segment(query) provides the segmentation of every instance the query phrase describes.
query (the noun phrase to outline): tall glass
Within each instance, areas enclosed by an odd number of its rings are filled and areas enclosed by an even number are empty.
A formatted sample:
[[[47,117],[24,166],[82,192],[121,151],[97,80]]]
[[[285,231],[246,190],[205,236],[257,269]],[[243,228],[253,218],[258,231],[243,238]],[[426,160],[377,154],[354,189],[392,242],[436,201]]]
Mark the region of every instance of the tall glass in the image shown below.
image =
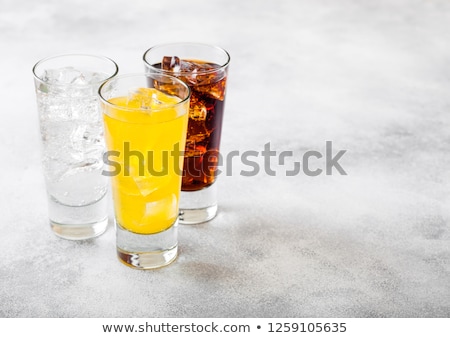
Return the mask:
[[[214,218],[217,212],[217,186],[216,181],[218,172],[219,152],[226,91],[226,86],[230,56],[226,51],[218,47],[204,44],[192,43],[176,43],[155,46],[146,51],[143,57],[147,73],[161,73],[173,75],[185,82],[191,88],[191,96],[189,118],[183,170],[182,190],[180,200],[180,223],[193,224],[204,222]]]
[[[185,145],[190,92],[189,87],[178,79],[162,74],[142,75],[118,76],[104,83],[100,88],[99,93],[102,103],[107,151],[104,159],[109,168],[104,174],[112,178],[112,190],[114,203],[116,230],[116,245],[119,259],[128,266],[141,269],[157,268],[171,263],[177,256],[177,239],[178,209],[183,157],[182,152]]]
[[[97,92],[101,83],[117,74],[118,68],[114,61],[104,57],[91,55],[71,54],[50,57],[37,62],[33,70],[42,142],[42,152],[43,168],[48,196],[49,216],[51,228],[55,234],[65,239],[80,240],[94,237],[103,233],[108,225],[107,208],[107,179],[101,174],[103,165],[102,157],[104,152],[103,129]]]

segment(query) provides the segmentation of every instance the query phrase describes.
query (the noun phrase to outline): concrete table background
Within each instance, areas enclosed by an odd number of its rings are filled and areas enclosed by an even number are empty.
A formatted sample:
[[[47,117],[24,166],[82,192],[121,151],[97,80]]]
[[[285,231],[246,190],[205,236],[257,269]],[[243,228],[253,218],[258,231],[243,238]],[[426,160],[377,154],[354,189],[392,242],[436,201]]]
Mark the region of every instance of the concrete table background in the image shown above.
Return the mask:
[[[1,95],[0,150],[2,162],[0,168],[0,252],[0,317],[429,317],[449,317],[450,307],[450,3],[444,0],[326,1],[152,1],[136,0],[56,1],[0,0],[0,91]],[[220,178],[220,213],[213,221],[197,226],[182,226],[179,232],[180,256],[172,266],[154,271],[137,271],[120,264],[115,256],[114,227],[93,241],[73,242],[55,238],[47,224],[46,199],[40,164],[38,123],[31,69],[36,60],[54,54],[76,52],[103,54],[116,60],[122,73],[142,71],[141,55],[153,44],[178,41],[195,41],[221,45],[232,55],[222,146],[222,155],[250,150],[261,152],[268,142],[274,151],[293,151],[294,156],[282,164],[274,157],[270,164],[276,175],[271,176],[264,172],[264,159],[259,155],[260,172],[254,177],[241,176],[239,171],[252,169],[236,158]],[[348,150],[339,162],[348,174],[308,176],[301,172],[293,177],[285,175],[308,149],[324,153],[326,141],[333,141],[333,152]],[[324,168],[323,158],[311,163],[312,168]]]

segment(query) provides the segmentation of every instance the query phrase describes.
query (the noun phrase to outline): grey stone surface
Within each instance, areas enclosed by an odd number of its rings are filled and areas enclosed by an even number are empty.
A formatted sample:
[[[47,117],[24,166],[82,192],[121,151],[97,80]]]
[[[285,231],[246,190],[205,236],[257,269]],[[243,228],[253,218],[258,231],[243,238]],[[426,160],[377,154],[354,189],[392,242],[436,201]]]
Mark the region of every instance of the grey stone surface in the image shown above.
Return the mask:
[[[442,0],[320,1],[143,1],[96,0],[60,1],[0,0],[0,87],[2,111],[0,126],[0,207],[2,218],[0,225],[0,317],[450,317],[450,3]],[[262,151],[267,142],[276,151],[292,150],[295,156],[281,165],[275,157],[270,164],[277,174],[273,177],[264,172],[262,155],[257,158],[262,170],[254,177],[241,176],[239,171],[252,169],[235,159],[220,179],[220,213],[213,221],[197,226],[180,227],[180,256],[174,264],[162,269],[144,272],[128,268],[116,260],[113,227],[95,241],[73,242],[55,238],[47,223],[46,199],[40,164],[38,124],[31,68],[38,59],[58,53],[82,52],[106,55],[118,62],[121,73],[140,72],[142,53],[153,44],[178,41],[194,41],[217,44],[229,50],[232,60],[221,153],[251,150]],[[286,175],[307,150],[325,151],[325,141],[333,141],[333,150],[347,149],[340,162],[347,175]],[[313,168],[324,168],[324,158],[310,162]]]

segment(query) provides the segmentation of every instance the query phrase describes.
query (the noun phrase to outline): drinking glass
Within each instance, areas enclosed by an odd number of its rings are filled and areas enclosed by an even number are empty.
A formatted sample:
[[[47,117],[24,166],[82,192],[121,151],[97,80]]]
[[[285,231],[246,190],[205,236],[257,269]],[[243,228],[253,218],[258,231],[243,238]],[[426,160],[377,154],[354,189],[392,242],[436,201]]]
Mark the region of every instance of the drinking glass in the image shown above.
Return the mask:
[[[176,258],[178,250],[177,231],[183,157],[186,136],[190,91],[188,86],[178,79],[164,74],[131,74],[116,77],[105,82],[100,88],[99,92],[104,119],[105,137],[108,151],[103,159],[109,167],[104,173],[111,178],[116,228],[116,239],[117,253],[120,260],[127,265],[139,269],[151,269],[167,265]]]
[[[159,73],[172,75],[184,81],[191,88],[191,95],[187,136],[184,158],[182,189],[180,200],[180,223],[193,224],[204,222],[214,218],[217,212],[217,185],[216,181],[218,173],[219,154],[228,70],[230,55],[224,49],[211,45],[196,43],[174,43],[154,46],[146,51],[143,57],[146,70],[150,74]]]
[[[107,179],[101,174],[103,166],[102,158],[104,151],[103,128],[97,92],[101,83],[117,74],[118,68],[115,62],[108,58],[100,56],[80,54],[68,54],[50,57],[37,62],[33,68],[34,79],[42,142],[42,161],[48,199],[50,225],[56,235],[66,239],[81,240],[98,236],[106,230],[108,222],[107,207]]]

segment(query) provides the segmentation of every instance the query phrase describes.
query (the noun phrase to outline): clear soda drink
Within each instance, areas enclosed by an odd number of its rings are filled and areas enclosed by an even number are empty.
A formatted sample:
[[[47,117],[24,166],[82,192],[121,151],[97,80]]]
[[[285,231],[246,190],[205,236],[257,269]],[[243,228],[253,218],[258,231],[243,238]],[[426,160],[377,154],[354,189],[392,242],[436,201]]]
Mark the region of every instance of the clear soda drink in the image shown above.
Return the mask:
[[[117,66],[111,59],[88,55],[63,55],[45,59],[37,63],[34,68],[36,94],[42,144],[42,163],[48,198],[50,224],[53,230],[58,236],[68,239],[85,239],[97,236],[105,231],[108,222],[107,215],[107,179],[102,175],[104,146],[102,122],[97,91],[101,83],[117,73]]]

